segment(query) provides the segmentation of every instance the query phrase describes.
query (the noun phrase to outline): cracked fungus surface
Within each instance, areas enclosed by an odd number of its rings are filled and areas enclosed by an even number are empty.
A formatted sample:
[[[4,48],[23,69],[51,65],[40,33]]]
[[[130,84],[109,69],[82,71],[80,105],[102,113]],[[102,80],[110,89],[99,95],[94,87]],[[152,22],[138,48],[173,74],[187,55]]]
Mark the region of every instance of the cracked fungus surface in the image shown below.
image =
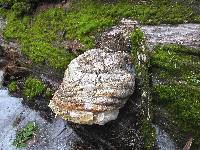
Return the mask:
[[[115,51],[108,49],[93,49],[86,52],[75,59],[69,64],[68,68],[65,73],[65,76],[61,85],[59,89],[55,94],[49,106],[52,108],[55,113],[63,118],[77,123],[90,124],[96,123],[97,124],[104,124],[109,121],[116,119],[120,108],[124,106],[129,97],[133,93],[135,82],[134,69],[131,60],[129,52],[119,51]]]
[[[136,26],[136,22],[129,20],[123,19],[118,26],[114,26],[111,30],[102,34],[99,43],[100,48],[89,50],[75,59],[68,65],[68,69],[65,71],[65,75],[63,81],[58,90],[55,94],[49,105],[54,112],[59,116],[65,119],[76,123],[85,124],[98,124],[102,125],[108,122],[117,118],[120,108],[122,108],[134,91],[135,81],[135,77],[134,68],[131,60],[130,49],[130,34]]]

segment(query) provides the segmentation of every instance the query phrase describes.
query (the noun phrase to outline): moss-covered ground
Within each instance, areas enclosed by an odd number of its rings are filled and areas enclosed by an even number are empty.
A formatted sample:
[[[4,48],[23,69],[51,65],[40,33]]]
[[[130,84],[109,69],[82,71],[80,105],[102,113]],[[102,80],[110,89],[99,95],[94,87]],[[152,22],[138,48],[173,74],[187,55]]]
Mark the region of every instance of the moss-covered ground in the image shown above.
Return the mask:
[[[181,131],[185,136],[185,139],[189,139],[191,137],[194,139],[193,144],[194,148],[200,149],[200,88],[200,49],[188,48],[178,45],[166,45],[164,46],[157,46],[151,60],[152,69],[153,73],[153,81],[154,103],[158,106],[166,109],[171,114],[172,118],[175,122],[176,125]]]
[[[10,92],[16,92],[17,88],[17,82],[16,81],[12,81],[8,86],[9,93]]]
[[[152,24],[169,23],[173,24],[189,22],[200,22],[199,18],[199,14],[193,11],[192,7],[184,5],[182,2],[177,2],[166,0],[137,1],[126,1],[122,0],[117,2],[111,3],[99,1],[85,0],[78,1],[72,0],[68,9],[66,7],[62,8],[54,7],[46,10],[37,12],[34,16],[24,12],[19,15],[20,8],[24,10],[21,3],[17,5],[17,9],[14,6],[16,2],[11,1],[14,8],[6,11],[0,8],[1,15],[5,15],[7,18],[7,25],[4,31],[4,37],[8,39],[16,39],[21,45],[23,54],[29,58],[33,62],[51,66],[52,68],[65,69],[70,61],[75,57],[69,50],[64,48],[61,43],[64,41],[77,40],[85,46],[81,50],[85,50],[94,46],[96,36],[105,29],[117,23],[122,17],[135,19],[139,21],[143,24]],[[24,5],[29,5],[24,2],[23,0]]]
[[[117,2],[111,3],[94,0],[72,0],[69,7],[51,7],[47,9],[38,11],[34,13],[29,13],[24,6],[29,4],[22,0],[16,6],[17,1],[8,0],[13,2],[11,9],[6,9],[0,8],[0,16],[6,17],[7,21],[7,25],[3,33],[5,38],[9,40],[15,40],[20,43],[22,52],[32,63],[50,67],[61,70],[66,69],[70,61],[77,56],[62,44],[63,42],[76,40],[85,46],[80,49],[84,51],[95,46],[95,37],[106,29],[118,23],[119,20],[124,17],[138,20],[141,24],[154,25],[165,23],[174,24],[192,22],[200,23],[200,13],[196,8],[199,4],[198,0],[191,0],[187,1],[179,0],[156,0],[144,1],[122,0]],[[153,101],[155,105],[166,109],[173,117],[174,122],[187,137],[194,137],[194,147],[200,148],[200,100],[200,50],[177,45],[170,45],[160,46],[155,47],[155,51],[152,55],[151,63],[153,78]],[[46,92],[46,96],[52,97],[51,90],[45,89],[41,82],[36,79],[30,78],[26,83],[23,91],[26,96],[32,98]],[[151,118],[147,118],[149,110],[144,107],[144,120],[142,120],[142,131],[145,137],[146,148],[150,149],[154,143],[154,132],[151,126]],[[148,73],[148,64],[144,63],[144,66],[137,66],[138,76],[142,88],[141,95],[148,91],[148,87],[144,86],[149,84]],[[134,39],[139,39],[131,42],[136,48],[141,46],[140,33],[138,30],[135,34]],[[12,82],[9,87],[10,91],[15,91],[17,88],[16,82]],[[141,107],[151,105],[147,99],[143,97],[144,102]],[[138,49],[133,49],[133,54],[138,51]],[[145,52],[141,52],[141,54],[150,55]],[[1,3],[7,0],[0,0]],[[151,96],[148,92],[146,96]],[[148,76],[141,76],[141,72],[142,74]],[[18,140],[21,141],[21,135]],[[137,63],[138,60],[133,60]],[[32,88],[39,87],[36,89]]]
[[[39,80],[35,78],[31,77],[28,77],[25,82],[24,85],[23,93],[27,100],[31,100],[35,97],[41,94],[45,91],[45,87],[44,83],[43,83]]]

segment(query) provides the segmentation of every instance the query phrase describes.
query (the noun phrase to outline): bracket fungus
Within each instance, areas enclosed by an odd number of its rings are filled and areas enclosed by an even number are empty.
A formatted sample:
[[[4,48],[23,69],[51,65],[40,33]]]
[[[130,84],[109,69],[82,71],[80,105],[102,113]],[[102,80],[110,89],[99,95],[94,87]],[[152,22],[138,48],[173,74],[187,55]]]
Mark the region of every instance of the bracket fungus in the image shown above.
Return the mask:
[[[130,51],[129,36],[129,30],[133,30],[135,27],[135,22],[125,21],[123,20],[119,26],[113,27],[111,31],[107,32],[102,35],[100,48],[89,50],[75,58],[68,66],[63,81],[50,102],[49,107],[59,116],[66,120],[81,124],[96,124],[103,125],[108,122],[117,118],[120,108],[122,108],[134,91],[135,81],[135,76],[134,67],[132,63]]]

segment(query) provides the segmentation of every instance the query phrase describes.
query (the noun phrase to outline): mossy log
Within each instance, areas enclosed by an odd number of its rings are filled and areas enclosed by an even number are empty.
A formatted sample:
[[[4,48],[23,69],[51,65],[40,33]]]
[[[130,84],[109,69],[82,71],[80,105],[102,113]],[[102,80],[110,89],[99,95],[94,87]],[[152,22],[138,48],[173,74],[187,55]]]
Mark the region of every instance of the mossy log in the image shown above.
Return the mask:
[[[136,84],[137,82],[136,92],[138,99],[137,101],[139,105],[139,116],[140,130],[142,134],[144,142],[144,145],[145,149],[153,149],[155,142],[155,131],[153,127],[152,126],[152,121],[151,100],[152,102],[150,83],[150,76],[149,72],[150,66],[150,52],[147,47],[145,41],[144,34],[138,27],[132,34],[131,38],[132,48],[132,56],[136,69]]]

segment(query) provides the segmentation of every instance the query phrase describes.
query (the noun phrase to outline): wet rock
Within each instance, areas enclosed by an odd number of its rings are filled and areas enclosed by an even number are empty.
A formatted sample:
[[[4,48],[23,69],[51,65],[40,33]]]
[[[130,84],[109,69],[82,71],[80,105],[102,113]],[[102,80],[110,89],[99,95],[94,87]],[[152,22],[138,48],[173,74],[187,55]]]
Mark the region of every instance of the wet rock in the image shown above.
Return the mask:
[[[134,22],[123,20],[121,25],[112,29],[112,30],[103,34],[100,49],[94,49],[90,50],[79,56],[70,63],[67,70],[65,72],[65,76],[61,85],[49,105],[54,112],[58,115],[65,119],[76,123],[85,124],[98,124],[102,125],[108,122],[117,118],[120,108],[122,108],[128,99],[133,93],[134,90],[135,80],[134,68],[131,59],[129,45],[129,37],[130,31],[134,29],[135,25]]]
[[[41,117],[39,112],[32,110],[26,106],[22,105],[22,99],[10,97],[7,90],[0,90],[0,139],[4,139],[0,141],[0,149],[13,150],[18,149],[12,145],[13,140],[15,139],[16,131],[20,129],[30,121],[34,121],[38,127],[38,131],[33,139],[27,142],[27,147],[23,149],[32,150],[39,150],[37,149],[46,150],[52,150],[56,149],[60,150],[65,149],[82,149],[87,150],[91,149],[100,150],[133,149],[138,150],[142,149],[142,140],[139,133],[138,129],[136,111],[136,106],[134,106],[135,102],[130,100],[125,104],[126,106],[120,110],[119,116],[116,121],[112,121],[107,124],[103,126],[90,126],[75,124],[70,124],[65,121],[61,119],[53,119],[51,123]],[[0,77],[4,77],[1,74]]]
[[[176,149],[176,144],[174,142],[167,133],[158,126],[155,126],[157,137],[157,143],[159,150],[176,150],[177,148]]]
[[[5,150],[14,150],[18,149],[16,147],[12,145],[13,141],[14,140],[16,135],[16,131],[19,130],[27,124],[28,122],[33,121],[37,124],[38,128],[38,130],[35,136],[35,138],[27,142],[27,147],[23,148],[23,150],[36,150],[40,149],[41,150],[45,150],[66,149],[66,150],[70,149],[71,145],[76,139],[77,137],[73,131],[67,124],[66,122],[60,119],[56,119],[51,122],[51,123],[45,120],[40,116],[38,112],[32,110],[25,106],[21,103],[22,99],[11,97],[8,95],[8,91],[6,90],[0,90],[0,145],[0,149]]]

